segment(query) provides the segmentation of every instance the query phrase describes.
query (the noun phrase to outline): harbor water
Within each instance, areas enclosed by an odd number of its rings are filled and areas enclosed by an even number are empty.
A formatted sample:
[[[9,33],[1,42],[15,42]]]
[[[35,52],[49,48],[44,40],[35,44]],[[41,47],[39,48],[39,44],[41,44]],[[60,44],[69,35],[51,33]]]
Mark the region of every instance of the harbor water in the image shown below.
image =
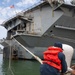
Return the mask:
[[[0,75],[40,75],[39,68],[40,70],[40,63],[38,61],[34,60],[30,61],[32,60],[13,60],[9,62],[9,60],[7,59],[3,59],[3,55],[1,53],[0,56]],[[71,62],[74,63],[75,63],[75,59],[74,61]],[[10,63],[11,63],[11,64],[10,65]]]
[[[0,75],[41,75],[39,74],[40,64],[40,63],[34,60],[33,61],[27,60],[12,60],[10,63],[12,64],[9,64],[9,62],[8,58],[7,60],[5,59],[3,59],[3,55],[1,53],[0,56]],[[9,69],[9,65],[11,66]],[[10,69],[11,69],[11,70],[10,71]],[[13,74],[12,73],[13,71]]]

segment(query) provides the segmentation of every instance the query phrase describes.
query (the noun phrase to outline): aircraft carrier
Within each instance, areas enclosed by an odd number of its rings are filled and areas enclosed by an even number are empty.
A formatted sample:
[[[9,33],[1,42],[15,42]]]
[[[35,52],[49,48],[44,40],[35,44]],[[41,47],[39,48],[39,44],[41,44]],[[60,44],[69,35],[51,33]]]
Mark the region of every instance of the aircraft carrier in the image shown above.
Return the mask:
[[[62,42],[60,43],[71,45],[75,50],[75,6],[73,2],[71,3],[73,4],[67,4],[63,1],[59,0],[61,2],[58,2],[58,0],[54,0],[53,2],[47,1],[41,0],[43,1],[41,1],[33,6],[21,12],[16,14],[17,15],[3,22],[2,26],[4,26],[7,30],[7,35],[6,39],[2,39],[5,40],[0,43],[4,46],[3,53],[3,54],[5,58],[9,58],[10,50],[11,48],[11,54],[12,58],[17,57],[17,58],[26,59],[34,59],[34,57],[27,52],[22,46],[18,44],[18,42],[22,44],[22,45],[33,53],[41,58],[43,58],[43,51],[45,51],[49,46],[54,45],[55,42]],[[75,59],[75,51],[74,49],[73,59]],[[11,36],[13,37],[11,40]],[[18,41],[15,41],[16,40]]]

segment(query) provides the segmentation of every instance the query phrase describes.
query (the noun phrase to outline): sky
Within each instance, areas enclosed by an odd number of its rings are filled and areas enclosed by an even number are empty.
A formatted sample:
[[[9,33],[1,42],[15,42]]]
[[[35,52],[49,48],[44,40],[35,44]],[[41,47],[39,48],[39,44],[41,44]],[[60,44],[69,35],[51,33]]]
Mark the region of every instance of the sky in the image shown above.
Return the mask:
[[[39,2],[41,0],[0,0],[0,24],[1,24],[8,19],[14,16],[18,13],[26,9]],[[6,38],[7,34],[7,30],[3,27],[0,25],[0,39]],[[65,2],[70,4],[70,1],[72,0],[65,0]],[[3,47],[0,45],[0,46],[2,49]],[[12,7],[13,6],[15,7]]]

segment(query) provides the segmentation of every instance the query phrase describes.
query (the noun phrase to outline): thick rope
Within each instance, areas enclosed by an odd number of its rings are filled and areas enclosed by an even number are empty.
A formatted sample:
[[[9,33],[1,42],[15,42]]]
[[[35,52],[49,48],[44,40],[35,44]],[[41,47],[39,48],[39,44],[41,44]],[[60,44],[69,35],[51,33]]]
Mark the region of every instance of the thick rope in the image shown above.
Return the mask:
[[[12,74],[13,75],[14,75],[14,74],[11,68],[11,46],[10,44],[10,49],[9,60],[9,68],[8,68]],[[11,41],[10,39],[10,43],[11,45]]]
[[[25,51],[29,52],[36,60],[40,62],[40,64],[43,64],[41,59],[37,56],[34,54],[24,46],[20,43],[14,38],[15,41],[20,45],[22,46],[20,47],[23,47]]]
[[[6,74],[8,74],[10,71],[12,75],[15,75],[11,68],[11,39],[10,41],[9,39],[10,43],[9,44],[10,48],[9,59],[9,64],[8,69]]]

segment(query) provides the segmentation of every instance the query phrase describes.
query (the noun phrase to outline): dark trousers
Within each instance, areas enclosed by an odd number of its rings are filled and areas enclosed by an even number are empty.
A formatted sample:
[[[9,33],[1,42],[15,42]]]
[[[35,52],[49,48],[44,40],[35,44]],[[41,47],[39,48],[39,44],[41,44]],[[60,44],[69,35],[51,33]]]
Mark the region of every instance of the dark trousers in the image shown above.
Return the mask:
[[[47,64],[42,64],[40,67],[40,75],[60,75],[59,69],[58,71],[56,68],[55,68]]]

